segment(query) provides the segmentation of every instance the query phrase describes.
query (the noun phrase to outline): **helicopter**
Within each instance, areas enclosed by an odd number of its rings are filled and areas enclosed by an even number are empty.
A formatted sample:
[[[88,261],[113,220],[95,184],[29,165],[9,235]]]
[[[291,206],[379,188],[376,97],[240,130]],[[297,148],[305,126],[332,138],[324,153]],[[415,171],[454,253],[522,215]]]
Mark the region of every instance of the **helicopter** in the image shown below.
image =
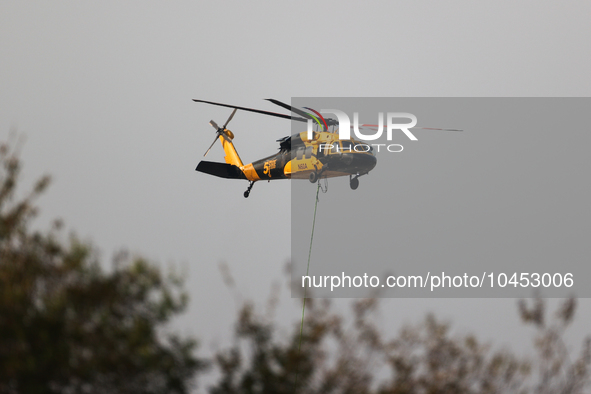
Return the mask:
[[[373,147],[353,138],[341,140],[337,131],[338,121],[331,118],[325,118],[318,112],[305,106],[309,113],[274,99],[265,99],[298,115],[300,117],[267,111],[196,99],[192,100],[196,102],[225,107],[234,109],[221,128],[213,119],[209,123],[217,131],[214,140],[204,155],[205,158],[219,138],[225,153],[225,163],[206,161],[199,162],[196,171],[228,179],[240,179],[249,181],[249,185],[243,196],[248,198],[255,182],[263,180],[296,179],[308,179],[312,184],[323,178],[349,176],[350,188],[355,191],[359,185],[359,177],[368,174],[378,163]],[[233,143],[235,136],[227,127],[238,110],[247,111],[306,123],[317,122],[319,131],[305,131],[279,139],[279,152],[248,164],[243,163]],[[372,129],[378,126],[363,124],[364,129]]]
[[[204,155],[206,156],[219,138],[225,153],[225,163],[202,161],[196,166],[196,171],[228,179],[244,179],[250,182],[248,188],[244,193],[244,197],[248,198],[255,182],[262,180],[295,179],[308,179],[312,184],[323,178],[349,176],[351,189],[356,190],[359,185],[359,177],[367,174],[376,166],[377,162],[373,148],[356,140],[339,140],[338,133],[328,131],[329,127],[339,124],[333,119],[324,119],[320,114],[313,110],[323,121],[325,131],[313,132],[311,139],[306,131],[279,139],[279,152],[248,164],[243,163],[233,143],[234,133],[226,128],[238,109],[303,122],[318,118],[297,108],[273,99],[268,100],[301,116],[301,118],[273,112],[195,99],[192,101],[233,108],[234,110],[221,128],[213,119],[210,123],[216,130],[214,141]]]

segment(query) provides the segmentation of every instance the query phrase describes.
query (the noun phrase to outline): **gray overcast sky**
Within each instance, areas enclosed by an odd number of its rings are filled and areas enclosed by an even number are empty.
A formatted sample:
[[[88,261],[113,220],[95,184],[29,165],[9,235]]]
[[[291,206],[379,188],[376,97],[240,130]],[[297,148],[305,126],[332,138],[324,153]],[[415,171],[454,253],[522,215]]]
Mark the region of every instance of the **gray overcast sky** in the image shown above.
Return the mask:
[[[591,44],[591,2],[446,1],[288,2],[44,2],[1,1],[0,8],[0,137],[14,127],[26,135],[24,182],[28,185],[44,172],[54,175],[54,184],[40,202],[42,214],[37,224],[43,227],[57,216],[84,238],[91,239],[102,251],[105,262],[123,246],[161,262],[185,263],[192,300],[188,315],[179,323],[183,331],[200,337],[206,351],[212,343],[227,344],[236,307],[230,292],[223,287],[217,264],[227,261],[242,293],[259,301],[267,296],[272,280],[283,281],[282,268],[289,255],[289,181],[256,185],[249,199],[241,197],[247,184],[209,177],[193,170],[215,135],[208,120],[225,121],[231,110],[192,103],[196,98],[277,111],[262,99],[272,97],[284,101],[296,96],[590,96]],[[415,322],[428,311],[434,311],[460,329],[516,346],[531,333],[519,327],[514,300],[422,300],[385,300],[383,311],[384,323],[395,328],[400,322]],[[289,122],[239,111],[232,122],[236,147],[246,163],[276,151],[275,139],[289,134]],[[583,299],[573,339],[580,338],[591,313],[591,304]],[[297,309],[284,291],[281,317],[298,320]],[[210,153],[209,160],[223,160],[219,144]]]

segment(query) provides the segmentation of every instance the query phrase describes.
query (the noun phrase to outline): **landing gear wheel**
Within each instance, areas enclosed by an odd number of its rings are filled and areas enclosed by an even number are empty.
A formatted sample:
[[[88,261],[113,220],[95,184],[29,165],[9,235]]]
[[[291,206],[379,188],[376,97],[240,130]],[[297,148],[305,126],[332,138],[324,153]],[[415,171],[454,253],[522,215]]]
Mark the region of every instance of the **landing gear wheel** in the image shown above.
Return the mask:
[[[249,191],[245,191],[244,194],[243,194],[245,198],[248,198],[250,193]]]
[[[318,179],[318,175],[316,171],[312,171],[309,176],[309,180],[311,183],[315,183]]]
[[[350,186],[352,190],[356,190],[357,189],[359,185],[359,181],[357,177],[350,179]]]

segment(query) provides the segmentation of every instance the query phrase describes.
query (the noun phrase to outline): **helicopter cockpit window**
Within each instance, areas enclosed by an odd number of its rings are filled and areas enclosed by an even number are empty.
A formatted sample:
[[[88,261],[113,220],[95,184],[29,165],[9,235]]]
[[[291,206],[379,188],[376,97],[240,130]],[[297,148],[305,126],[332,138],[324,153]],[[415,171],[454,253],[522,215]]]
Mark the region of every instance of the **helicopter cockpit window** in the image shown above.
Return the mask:
[[[372,154],[373,155],[374,154],[372,146],[368,144],[356,141],[355,142],[354,148],[355,152],[363,153],[363,152]]]
[[[342,151],[345,152],[349,152],[353,150],[352,146],[352,142],[348,140],[343,140],[342,142],[341,140],[342,147]]]
[[[301,160],[303,158],[304,152],[304,148],[301,147],[296,150],[296,158],[297,160]]]
[[[308,146],[307,148],[306,146],[305,153],[305,157],[308,159],[312,157],[313,146]]]
[[[331,155],[332,154],[340,153],[340,146],[338,142],[334,142],[332,145],[332,149],[330,151]]]

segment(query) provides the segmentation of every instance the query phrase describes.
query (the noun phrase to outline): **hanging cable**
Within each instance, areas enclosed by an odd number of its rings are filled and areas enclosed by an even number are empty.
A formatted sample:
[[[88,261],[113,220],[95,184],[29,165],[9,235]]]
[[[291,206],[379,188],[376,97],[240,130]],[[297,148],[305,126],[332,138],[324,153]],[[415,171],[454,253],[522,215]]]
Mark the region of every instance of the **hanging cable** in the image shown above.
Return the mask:
[[[308,277],[310,264],[312,247],[314,234],[315,222],[318,202],[319,200],[319,192],[321,188],[320,180],[318,180],[317,185],[317,189],[313,220],[310,243],[308,259],[306,275]],[[305,309],[307,292],[307,286],[304,286],[304,296],[302,312],[302,316],[300,330],[300,335],[298,347],[298,357],[299,357],[302,339]],[[299,373],[299,361],[296,373],[295,384],[294,389],[297,389],[297,381]]]

